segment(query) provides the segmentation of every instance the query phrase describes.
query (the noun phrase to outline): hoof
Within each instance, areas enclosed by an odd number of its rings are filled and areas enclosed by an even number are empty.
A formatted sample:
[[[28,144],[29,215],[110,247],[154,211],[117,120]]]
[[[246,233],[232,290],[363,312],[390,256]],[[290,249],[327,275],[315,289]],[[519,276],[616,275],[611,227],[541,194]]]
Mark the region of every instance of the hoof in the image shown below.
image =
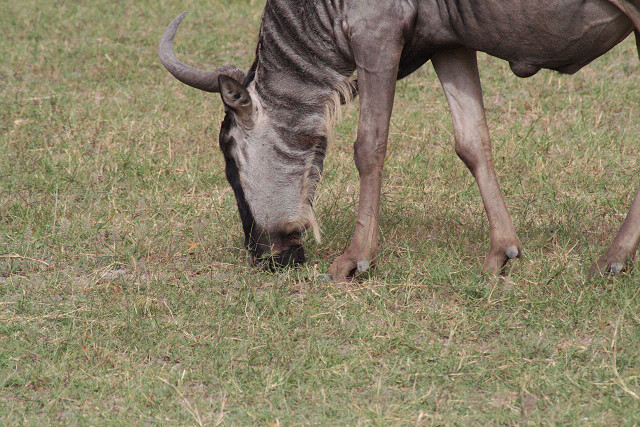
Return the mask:
[[[505,254],[508,258],[508,259],[512,259],[520,257],[521,255],[520,251],[517,246],[513,245],[506,249]]]
[[[621,263],[614,263],[609,266],[608,270],[612,275],[616,275],[624,271],[625,269],[624,265]]]
[[[338,283],[351,282],[356,274],[366,272],[372,268],[372,263],[369,261],[361,259],[361,257],[353,257],[347,252],[337,258],[329,268],[329,274],[334,283]]]
[[[369,263],[370,262],[361,260],[362,261],[358,261],[356,265],[357,265],[357,271],[360,272],[364,272],[368,270],[369,268]]]
[[[626,270],[625,264],[620,262],[607,262],[606,259],[601,259],[592,265],[589,271],[589,275],[592,277],[611,275],[616,275],[620,274]]]
[[[609,275],[618,275],[631,267],[631,264],[634,258],[635,252],[619,250],[611,250],[611,247],[608,252],[599,257],[597,261],[593,263],[589,271],[589,275],[593,277]]]
[[[317,282],[321,284],[328,284],[332,282],[330,275],[327,273],[323,273],[325,274],[320,274],[317,279]]]
[[[507,275],[507,265],[510,260],[516,258],[520,258],[522,255],[522,249],[517,245],[512,245],[502,250],[495,251],[491,250],[485,259],[482,270],[483,274],[496,274]]]
[[[335,283],[343,283],[350,282],[354,274],[357,269],[356,263],[348,259],[345,259],[342,257],[337,258],[330,267],[328,272],[332,282]]]

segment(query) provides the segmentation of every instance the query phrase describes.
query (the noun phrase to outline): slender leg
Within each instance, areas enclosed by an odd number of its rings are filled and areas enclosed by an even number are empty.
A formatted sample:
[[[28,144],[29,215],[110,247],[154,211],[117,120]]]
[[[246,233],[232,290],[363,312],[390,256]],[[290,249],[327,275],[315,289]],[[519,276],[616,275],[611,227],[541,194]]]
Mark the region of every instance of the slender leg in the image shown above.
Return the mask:
[[[630,209],[619,231],[606,253],[601,256],[591,267],[590,272],[591,276],[606,273],[610,273],[615,274],[621,272],[629,262],[633,260],[640,242],[640,187],[636,193],[631,205]],[[609,0],[620,9],[634,22],[636,43],[639,59],[640,57],[640,3],[636,1]]]
[[[626,264],[633,260],[640,242],[640,188],[638,188],[628,213],[618,233],[606,253],[599,258],[591,267],[590,272],[592,276],[608,272],[615,274],[620,272],[624,269]],[[640,8],[636,8],[636,13],[628,16],[634,16],[633,21],[637,28],[640,28]],[[640,58],[640,31],[636,28],[635,32],[637,49]],[[613,3],[619,5],[617,1]]]
[[[354,159],[360,178],[359,201],[354,235],[346,252],[337,258],[329,268],[329,274],[334,282],[345,282],[357,271],[366,271],[375,259],[379,235],[378,224],[383,165],[386,153],[390,119],[393,105],[399,61],[404,41],[402,30],[410,11],[400,8],[393,11],[395,15],[373,16],[379,8],[364,2],[360,2],[362,9],[348,31],[356,63],[360,106],[357,136],[354,146]]]
[[[456,152],[472,173],[477,182],[488,218],[490,230],[490,250],[484,261],[483,271],[489,273],[499,273],[509,260],[522,255],[522,250],[501,192],[493,165],[489,132],[486,121],[475,51],[467,49],[458,49],[437,54],[432,57],[432,62],[442,85],[450,108],[454,131]]]
[[[358,82],[360,94],[360,110],[357,136],[354,146],[354,158],[360,179],[359,198],[355,231],[350,245],[344,254],[337,258],[328,270],[334,282],[345,282],[356,270],[363,271],[367,270],[374,259],[377,251],[378,235],[378,223],[383,165],[386,153],[390,117],[392,109],[397,71],[391,70],[387,73],[371,73],[364,70],[358,70]]]
[[[617,235],[610,246],[607,252],[596,261],[591,268],[590,275],[596,275],[609,272],[615,274],[620,272],[624,269],[626,264],[633,260],[638,247],[640,243],[640,188],[638,188],[628,213]]]

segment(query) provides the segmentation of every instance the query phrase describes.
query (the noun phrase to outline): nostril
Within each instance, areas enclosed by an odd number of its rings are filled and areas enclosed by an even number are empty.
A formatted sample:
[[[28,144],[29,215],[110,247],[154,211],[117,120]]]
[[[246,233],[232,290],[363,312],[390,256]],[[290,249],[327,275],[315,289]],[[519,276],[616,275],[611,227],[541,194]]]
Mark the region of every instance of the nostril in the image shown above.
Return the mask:
[[[265,268],[272,271],[282,267],[291,266],[304,263],[306,260],[304,249],[301,245],[297,245],[277,254],[275,254],[265,261]]]
[[[301,245],[297,245],[280,253],[277,257],[280,264],[286,266],[286,265],[299,264],[306,262],[306,258],[305,256],[304,249]]]
[[[301,245],[294,245],[288,249],[274,254],[259,248],[251,248],[249,251],[249,259],[250,265],[255,266],[262,265],[267,270],[274,271],[279,268],[305,263],[306,259],[304,249]]]

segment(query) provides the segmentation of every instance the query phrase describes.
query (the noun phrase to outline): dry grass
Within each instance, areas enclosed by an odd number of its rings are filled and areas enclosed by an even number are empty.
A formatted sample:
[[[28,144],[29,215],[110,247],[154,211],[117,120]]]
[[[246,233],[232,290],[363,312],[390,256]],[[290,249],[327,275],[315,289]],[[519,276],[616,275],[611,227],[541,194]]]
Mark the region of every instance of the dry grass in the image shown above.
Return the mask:
[[[262,5],[256,1],[201,3],[63,3],[27,1],[4,9],[0,22],[5,31],[0,79],[0,418],[2,424],[438,424],[634,424],[640,417],[640,319],[638,315],[638,269],[604,280],[587,281],[586,268],[607,246],[622,220],[638,182],[640,95],[638,59],[631,39],[571,78],[546,71],[523,81],[511,75],[505,62],[481,56],[480,61],[497,171],[527,256],[515,262],[508,279],[484,278],[478,273],[488,244],[486,221],[475,182],[453,152],[450,119],[434,71],[428,66],[399,83],[384,186],[378,268],[349,289],[332,286],[322,278],[330,262],[347,246],[353,223],[358,176],[351,160],[357,104],[346,108],[325,164],[326,175],[318,191],[318,216],[324,233],[322,245],[306,238],[310,265],[272,275],[247,267],[233,196],[225,181],[216,136],[222,110],[218,99],[178,85],[159,65],[154,49],[164,25],[185,8],[190,12],[177,41],[178,56],[205,67],[228,62],[248,68]]]

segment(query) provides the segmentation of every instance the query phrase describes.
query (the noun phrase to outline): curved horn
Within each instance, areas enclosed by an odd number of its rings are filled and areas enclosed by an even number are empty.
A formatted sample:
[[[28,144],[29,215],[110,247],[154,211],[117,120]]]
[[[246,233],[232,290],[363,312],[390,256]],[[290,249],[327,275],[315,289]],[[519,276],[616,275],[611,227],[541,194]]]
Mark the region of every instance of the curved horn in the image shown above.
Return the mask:
[[[175,56],[173,52],[173,41],[179,25],[185,17],[186,11],[173,20],[166,29],[159,44],[158,54],[163,65],[176,79],[192,87],[208,92],[220,92],[218,80],[219,75],[225,75],[231,77],[240,82],[244,81],[244,73],[233,65],[226,65],[215,71],[205,71],[194,68],[179,61]]]

